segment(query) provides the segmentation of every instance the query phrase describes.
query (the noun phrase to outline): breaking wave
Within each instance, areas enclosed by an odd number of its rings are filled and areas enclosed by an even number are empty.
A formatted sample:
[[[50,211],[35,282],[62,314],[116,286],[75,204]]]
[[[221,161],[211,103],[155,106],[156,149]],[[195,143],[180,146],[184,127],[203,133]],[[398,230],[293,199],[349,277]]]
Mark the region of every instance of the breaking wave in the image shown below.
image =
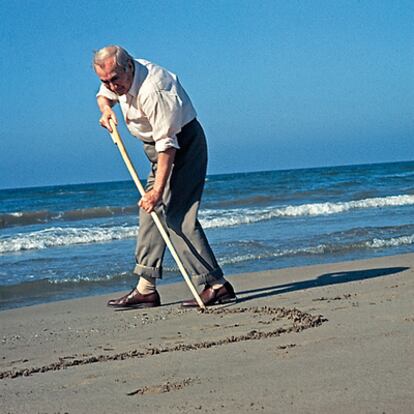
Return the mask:
[[[253,208],[213,209],[208,209],[200,211],[200,216],[203,226],[207,228],[224,227],[257,222],[276,218],[326,215],[342,213],[350,210],[414,205],[414,195],[399,195],[385,197],[367,198],[353,201],[332,203],[334,202],[313,203],[280,207]],[[0,214],[0,228],[38,224],[60,221],[61,222],[137,214],[138,209],[135,205],[124,207],[98,207],[58,212],[52,212],[47,210],[6,213]]]
[[[65,211],[61,212],[55,212],[47,210],[18,212],[6,213],[0,214],[0,228],[4,228],[18,226],[47,223],[57,221],[73,221],[117,216],[126,215],[137,214],[138,210],[138,206],[114,207],[106,206],[108,207],[97,207]]]
[[[279,207],[275,208],[250,209],[234,209],[222,211],[218,215],[216,210],[208,210],[201,212],[200,216],[204,227],[209,228],[233,226],[254,223],[269,220],[276,218],[284,218],[306,216],[317,216],[343,213],[355,209],[362,209],[394,207],[414,205],[414,195],[400,195],[396,196],[370,198],[354,201],[333,203],[331,202],[305,204],[294,206]]]
[[[135,237],[137,233],[137,227],[131,227],[116,226],[108,228],[94,227],[76,228],[53,227],[39,231],[27,233],[21,233],[5,238],[0,239],[0,253],[9,253],[28,250],[34,250],[73,245],[78,244],[84,244],[106,242],[130,238]]]
[[[354,250],[381,249],[410,245],[414,244],[414,234],[409,236],[404,236],[386,239],[381,239],[375,238],[371,240],[345,244],[323,244],[295,249],[283,249],[253,254],[248,254],[221,258],[219,261],[220,265],[229,265],[248,261],[269,259],[273,258],[290,257],[305,255],[313,255],[336,254],[349,252]]]
[[[381,208],[414,205],[414,195],[401,195],[379,198],[371,198],[355,201],[332,203],[328,202],[262,209],[256,209],[204,210],[200,211],[200,220],[204,228],[222,228],[255,223],[280,218],[289,218],[337,214],[356,209]],[[19,233],[0,237],[0,254],[22,251],[42,249],[80,244],[98,243],[133,238],[137,236],[137,225],[131,226],[124,225],[107,227],[92,226],[78,227],[52,227],[42,230],[24,233]],[[103,210],[98,210],[103,214]],[[17,218],[19,213],[15,213]],[[380,243],[375,241],[371,243]],[[391,241],[387,243],[395,243]]]
[[[371,241],[365,243],[365,245],[369,248],[377,249],[393,247],[397,247],[405,245],[409,245],[414,244],[414,234],[410,236],[404,236],[387,239],[380,239],[376,238]]]

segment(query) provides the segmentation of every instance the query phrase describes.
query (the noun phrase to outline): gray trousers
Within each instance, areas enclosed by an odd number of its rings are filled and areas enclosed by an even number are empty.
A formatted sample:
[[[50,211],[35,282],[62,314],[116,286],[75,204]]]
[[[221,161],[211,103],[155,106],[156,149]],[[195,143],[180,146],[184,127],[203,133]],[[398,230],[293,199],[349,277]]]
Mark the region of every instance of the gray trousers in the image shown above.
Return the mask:
[[[184,266],[195,284],[212,284],[218,278],[222,277],[223,273],[217,262],[208,242],[197,216],[205,180],[207,164],[207,148],[205,136],[202,128],[198,121],[195,119],[185,126],[177,136],[180,147],[176,154],[172,171],[161,202],[155,210],[166,227],[172,242]],[[162,264],[166,246],[150,215],[140,208],[139,219],[139,228],[136,252],[136,264],[134,273],[140,276],[158,278],[162,278]],[[153,144],[144,143],[144,150],[151,163],[151,171],[147,180],[146,192],[153,187],[157,166],[157,159],[158,155]]]

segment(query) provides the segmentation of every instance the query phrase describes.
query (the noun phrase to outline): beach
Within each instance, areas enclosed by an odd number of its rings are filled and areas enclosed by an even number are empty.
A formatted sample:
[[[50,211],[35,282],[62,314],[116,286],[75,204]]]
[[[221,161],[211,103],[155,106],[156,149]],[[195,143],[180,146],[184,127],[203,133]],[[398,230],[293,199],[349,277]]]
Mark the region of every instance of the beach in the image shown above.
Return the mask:
[[[232,276],[228,279],[234,284],[239,300],[236,304],[211,308],[206,312],[182,309],[179,302],[190,295],[185,283],[159,286],[163,305],[153,309],[117,311],[106,307],[106,301],[117,294],[67,300],[7,310],[0,312],[1,332],[0,404],[2,413],[99,413],[122,412],[163,413],[351,413],[411,413],[414,405],[414,307],[414,253],[302,267],[293,267]]]

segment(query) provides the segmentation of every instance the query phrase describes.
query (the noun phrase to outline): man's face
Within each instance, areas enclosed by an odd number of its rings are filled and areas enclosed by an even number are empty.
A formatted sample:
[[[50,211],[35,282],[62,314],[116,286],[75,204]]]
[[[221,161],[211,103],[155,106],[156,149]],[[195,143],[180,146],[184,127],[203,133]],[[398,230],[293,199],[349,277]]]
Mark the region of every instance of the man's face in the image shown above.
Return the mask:
[[[102,67],[95,65],[95,70],[102,83],[104,83],[107,88],[118,95],[122,95],[126,94],[132,85],[133,77],[132,63],[129,63],[128,71],[116,67],[115,57],[111,57],[104,60]]]

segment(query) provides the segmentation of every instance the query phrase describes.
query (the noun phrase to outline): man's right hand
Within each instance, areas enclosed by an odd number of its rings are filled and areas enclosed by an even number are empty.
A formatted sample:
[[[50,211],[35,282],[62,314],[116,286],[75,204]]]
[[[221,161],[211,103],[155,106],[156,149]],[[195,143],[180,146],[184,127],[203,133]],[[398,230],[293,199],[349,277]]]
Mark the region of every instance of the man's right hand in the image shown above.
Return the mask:
[[[105,128],[110,132],[112,133],[113,132],[109,122],[110,118],[114,121],[115,125],[118,125],[117,119],[115,113],[110,106],[106,106],[103,111],[101,117],[99,121],[100,125]]]

